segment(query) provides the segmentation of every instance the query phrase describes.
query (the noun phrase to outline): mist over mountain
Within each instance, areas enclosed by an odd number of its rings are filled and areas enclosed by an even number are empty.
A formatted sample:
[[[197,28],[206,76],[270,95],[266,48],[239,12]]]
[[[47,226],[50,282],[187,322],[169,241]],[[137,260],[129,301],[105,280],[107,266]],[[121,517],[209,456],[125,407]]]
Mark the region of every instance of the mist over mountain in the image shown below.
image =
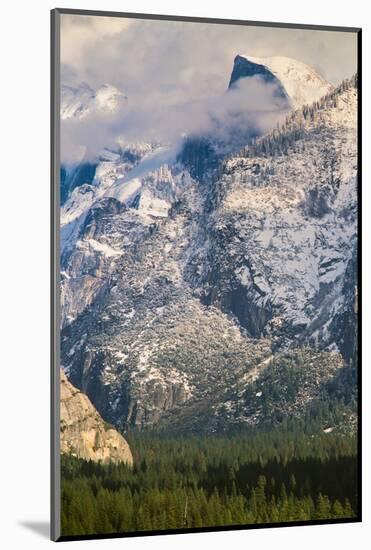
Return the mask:
[[[61,298],[62,366],[71,383],[86,393],[103,418],[120,430],[154,428],[182,432],[220,432],[232,427],[277,425],[290,418],[310,425],[314,418],[321,429],[354,430],[357,351],[356,347],[357,155],[356,144],[357,78],[342,82],[336,89],[307,65],[289,58],[257,58],[237,54],[226,89],[219,96],[157,110],[109,84],[97,89],[86,84],[62,88],[62,125],[61,220]]]

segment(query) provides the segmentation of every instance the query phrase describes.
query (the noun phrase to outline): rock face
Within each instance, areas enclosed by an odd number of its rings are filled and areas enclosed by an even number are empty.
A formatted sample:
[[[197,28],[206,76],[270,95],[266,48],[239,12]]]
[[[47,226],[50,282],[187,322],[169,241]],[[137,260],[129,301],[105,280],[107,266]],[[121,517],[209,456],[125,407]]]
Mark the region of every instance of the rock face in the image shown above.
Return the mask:
[[[350,82],[317,103],[315,108],[299,110],[288,118],[286,124],[280,131],[276,130],[227,160],[215,187],[218,191],[213,216],[209,219],[203,256],[213,259],[197,283],[206,291],[205,303],[217,305],[224,311],[232,312],[252,337],[269,336],[280,347],[305,342],[311,345],[339,351],[347,358],[351,357],[355,339],[355,320],[354,305],[357,282],[356,258],[357,242],[357,168],[356,129],[357,95],[354,82]]]
[[[318,100],[325,95],[333,91],[333,86],[326,81],[310,67],[303,63],[287,57],[281,56],[276,56],[265,58],[259,58],[246,55],[237,55],[234,61],[234,65],[229,85],[229,88],[236,86],[239,80],[246,78],[257,76],[266,82],[275,85],[277,90],[276,95],[286,98],[293,108],[298,108],[305,104],[309,104]]]
[[[88,398],[71,384],[61,369],[61,452],[87,460],[118,463],[123,462],[131,466],[134,461],[128,444],[122,436],[112,427],[105,423]]]
[[[234,65],[228,88],[230,89],[236,86],[236,84],[240,79],[258,76],[265,82],[272,84],[277,88],[276,94],[283,99],[289,99],[286,92],[280,81],[264,64],[251,61],[246,57],[237,55],[234,61]]]
[[[355,386],[349,369],[356,364],[356,315],[354,309],[357,281],[356,265],[357,223],[356,79],[345,82],[335,91],[301,64],[279,60],[254,65],[269,66],[292,102],[315,95],[316,102],[289,114],[284,124],[225,158],[203,138],[185,142],[184,153],[171,160],[171,152],[163,147],[146,145],[125,151],[105,153],[96,166],[93,181],[73,187],[61,211],[62,236],[61,279],[62,313],[62,363],[69,380],[88,396],[101,415],[121,431],[151,427],[217,431],[236,423],[255,425],[275,416],[278,420],[290,414],[304,417],[316,400],[353,395]],[[292,384],[286,401],[282,396]]]

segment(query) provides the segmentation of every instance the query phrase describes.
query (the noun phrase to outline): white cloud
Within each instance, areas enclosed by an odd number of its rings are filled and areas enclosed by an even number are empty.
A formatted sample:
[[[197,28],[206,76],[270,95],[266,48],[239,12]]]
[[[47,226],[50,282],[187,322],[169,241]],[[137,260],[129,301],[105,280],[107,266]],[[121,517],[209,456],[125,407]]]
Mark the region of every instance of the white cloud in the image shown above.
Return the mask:
[[[241,81],[233,90],[225,91],[221,94],[170,104],[157,102],[157,108],[154,108],[151,96],[146,100],[129,102],[113,113],[93,110],[83,119],[68,119],[62,121],[62,158],[64,162],[76,162],[84,154],[85,159],[93,160],[104,147],[115,147],[119,141],[128,142],[144,141],[175,144],[181,142],[183,135],[212,134],[213,138],[230,141],[239,140],[241,135],[246,136],[256,132],[263,132],[283,119],[286,113],[286,104],[282,98],[278,98],[276,86],[263,81],[258,75],[247,80]]]
[[[128,28],[131,22],[130,19],[95,16],[69,15],[66,14],[61,16],[61,62],[78,70],[84,64],[84,55],[89,55],[89,51],[99,46],[100,42],[103,42]]]
[[[228,128],[234,118],[243,126],[257,124],[257,115],[264,102],[268,106],[264,114],[259,113],[260,127],[274,123],[277,117],[277,108],[274,104],[272,90],[254,80],[234,94],[226,93],[235,55],[246,51],[257,57],[280,55],[296,58],[313,67],[328,80],[335,84],[356,71],[356,34],[351,33],[198,23],[142,20],[88,16],[62,16],[62,81],[86,82],[96,89],[106,83],[114,85],[128,96],[128,105],[115,117],[96,116],[78,123],[67,121],[63,125],[62,145],[64,158],[69,158],[82,144],[87,150],[87,154],[92,156],[104,145],[110,145],[120,135],[129,140],[166,141],[178,139],[181,133],[216,130],[223,124]],[[236,119],[235,112],[239,109],[245,114]]]

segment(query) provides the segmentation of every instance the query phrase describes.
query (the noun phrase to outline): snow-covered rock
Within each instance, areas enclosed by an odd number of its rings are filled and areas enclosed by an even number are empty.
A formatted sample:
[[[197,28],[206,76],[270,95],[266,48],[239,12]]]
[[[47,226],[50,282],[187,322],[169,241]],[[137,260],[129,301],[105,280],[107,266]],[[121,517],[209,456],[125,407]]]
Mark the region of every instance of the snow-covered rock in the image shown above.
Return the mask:
[[[71,119],[83,119],[100,112],[113,112],[120,109],[126,105],[127,101],[127,96],[115,87],[111,85],[104,85],[94,91],[88,84],[84,83],[76,87],[64,84],[61,85],[61,121]]]
[[[301,384],[290,401],[271,405],[276,414],[303,414],[314,399],[347,368],[343,362],[355,361],[356,321],[354,310],[356,280],[357,210],[356,175],[357,168],[356,133],[357,99],[355,81],[343,84],[335,91],[309,68],[291,60],[250,60],[277,88],[293,105],[310,102],[314,97],[315,103],[288,114],[286,122],[225,158],[203,137],[187,141],[180,155],[172,145],[121,143],[117,150],[103,151],[91,170],[67,174],[68,190],[61,214],[62,232],[61,282],[62,320],[62,364],[70,380],[85,391],[102,416],[121,430],[151,426],[186,427],[191,430],[224,428],[234,422],[255,425],[267,421],[269,414],[262,408],[268,393],[262,382],[274,386],[277,371],[279,387],[285,388],[286,359],[298,368],[297,377]]]
[[[347,310],[351,319],[357,282],[354,266],[357,243],[357,133],[356,125],[357,93],[353,83],[331,94],[310,110],[303,109],[289,116],[283,129],[274,131],[227,161],[215,187],[219,193],[218,205],[209,221],[209,235],[203,255],[210,258],[210,264],[196,284],[203,286],[207,303],[218,303],[222,309],[232,311],[252,335],[269,334],[281,342],[306,341],[340,349],[347,357],[352,356],[354,336],[335,329],[337,315]]]
[[[242,54],[236,56],[230,83],[230,87],[240,79],[258,75],[267,81],[276,84],[282,95],[286,94],[291,103],[292,107],[297,108],[303,105],[312,103],[333,90],[333,86],[317,73],[310,67],[302,62],[287,57],[277,56],[262,58]]]

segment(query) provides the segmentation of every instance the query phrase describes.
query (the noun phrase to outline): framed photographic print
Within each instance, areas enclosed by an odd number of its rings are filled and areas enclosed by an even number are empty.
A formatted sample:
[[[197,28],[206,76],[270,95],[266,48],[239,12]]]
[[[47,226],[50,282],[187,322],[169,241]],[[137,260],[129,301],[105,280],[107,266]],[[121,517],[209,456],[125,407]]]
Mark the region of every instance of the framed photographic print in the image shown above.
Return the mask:
[[[360,334],[360,179],[361,29],[57,9],[52,11],[52,532],[52,540],[63,540],[361,521],[360,409],[361,405]]]

